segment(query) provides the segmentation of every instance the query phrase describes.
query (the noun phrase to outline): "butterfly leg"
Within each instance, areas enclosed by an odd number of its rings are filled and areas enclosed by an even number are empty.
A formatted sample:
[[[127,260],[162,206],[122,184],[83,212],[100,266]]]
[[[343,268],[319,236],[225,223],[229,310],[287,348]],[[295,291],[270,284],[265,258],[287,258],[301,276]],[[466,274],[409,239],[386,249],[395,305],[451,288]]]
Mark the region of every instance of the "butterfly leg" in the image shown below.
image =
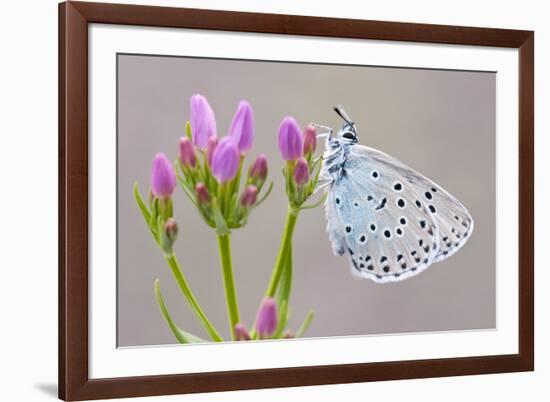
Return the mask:
[[[312,194],[312,196],[314,195],[322,189],[330,185],[334,182],[334,179],[331,179],[321,184],[316,188]]]
[[[339,149],[336,150],[331,152],[325,151],[325,152],[321,157],[321,159],[325,161],[329,160],[338,155],[341,153],[341,150]]]
[[[333,129],[329,127],[315,123],[312,123],[312,125],[319,129],[325,131],[317,135],[317,138],[324,138],[328,137],[328,138],[332,137],[333,131]]]

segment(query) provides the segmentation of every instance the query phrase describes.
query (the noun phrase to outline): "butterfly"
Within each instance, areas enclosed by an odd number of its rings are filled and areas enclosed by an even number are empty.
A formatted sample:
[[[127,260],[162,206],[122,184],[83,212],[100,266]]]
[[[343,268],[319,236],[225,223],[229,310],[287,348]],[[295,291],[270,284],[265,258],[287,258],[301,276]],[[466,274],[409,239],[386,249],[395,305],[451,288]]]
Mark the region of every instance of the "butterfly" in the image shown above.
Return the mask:
[[[344,124],[334,137],[332,129],[317,125],[328,130],[321,172],[328,193],[325,203],[327,230],[333,251],[338,256],[347,255],[353,275],[380,283],[400,281],[420,273],[434,263],[444,260],[458,251],[472,234],[474,226],[473,218],[465,207],[454,197],[434,182],[392,157],[378,150],[358,144],[356,125],[341,107],[335,105],[334,110],[344,120]]]

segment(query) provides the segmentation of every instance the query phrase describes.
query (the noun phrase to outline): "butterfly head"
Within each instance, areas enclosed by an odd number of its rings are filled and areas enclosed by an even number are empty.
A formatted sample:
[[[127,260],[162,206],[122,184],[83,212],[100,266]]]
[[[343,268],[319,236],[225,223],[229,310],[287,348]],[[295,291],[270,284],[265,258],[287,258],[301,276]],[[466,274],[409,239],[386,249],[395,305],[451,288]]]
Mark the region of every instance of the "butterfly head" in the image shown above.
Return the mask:
[[[334,110],[344,121],[342,128],[338,132],[334,140],[338,141],[340,144],[351,145],[358,143],[358,137],[355,124],[352,120],[347,114],[341,106],[334,106]]]

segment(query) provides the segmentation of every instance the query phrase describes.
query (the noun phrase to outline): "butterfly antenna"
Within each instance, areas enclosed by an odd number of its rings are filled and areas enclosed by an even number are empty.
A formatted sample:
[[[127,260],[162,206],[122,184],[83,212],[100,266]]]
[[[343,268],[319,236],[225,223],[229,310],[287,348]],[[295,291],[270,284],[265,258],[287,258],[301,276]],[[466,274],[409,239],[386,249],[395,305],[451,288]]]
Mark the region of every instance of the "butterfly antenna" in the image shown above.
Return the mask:
[[[334,111],[347,123],[352,126],[354,123],[350,117],[347,114],[341,105],[335,105],[337,106],[333,106]]]

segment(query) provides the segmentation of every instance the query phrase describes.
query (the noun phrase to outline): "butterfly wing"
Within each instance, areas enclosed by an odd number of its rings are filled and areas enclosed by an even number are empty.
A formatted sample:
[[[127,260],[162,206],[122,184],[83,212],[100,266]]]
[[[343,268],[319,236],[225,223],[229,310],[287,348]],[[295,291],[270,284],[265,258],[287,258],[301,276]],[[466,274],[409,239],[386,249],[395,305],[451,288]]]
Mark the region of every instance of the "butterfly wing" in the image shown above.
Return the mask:
[[[340,177],[331,185],[326,203],[327,229],[335,254],[340,255],[348,253],[353,274],[380,282],[398,281],[419,273],[435,262],[441,261],[454,253],[463,246],[473,231],[473,219],[464,206],[441,187],[399,161],[380,151],[360,145],[352,145]]]

